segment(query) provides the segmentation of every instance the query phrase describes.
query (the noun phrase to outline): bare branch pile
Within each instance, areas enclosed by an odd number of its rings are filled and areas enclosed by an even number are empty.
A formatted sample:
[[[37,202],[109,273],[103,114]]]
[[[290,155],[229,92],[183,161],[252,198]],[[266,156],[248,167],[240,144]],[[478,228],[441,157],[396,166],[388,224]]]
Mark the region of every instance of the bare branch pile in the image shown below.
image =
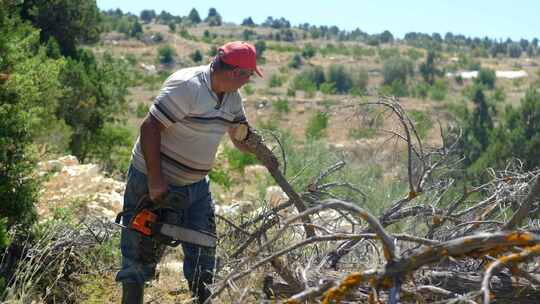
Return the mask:
[[[540,297],[540,272],[535,261],[540,252],[540,236],[536,219],[539,211],[540,189],[540,171],[523,172],[517,162],[511,163],[503,172],[491,172],[491,181],[473,188],[458,188],[459,181],[454,171],[460,161],[452,153],[458,140],[445,138],[441,126],[442,147],[430,148],[423,145],[412,121],[395,98],[380,97],[378,101],[366,105],[382,107],[399,122],[401,130],[386,131],[390,136],[401,141],[406,152],[407,195],[392,203],[377,216],[362,207],[366,201],[349,201],[328,193],[334,187],[349,187],[363,193],[347,182],[323,184],[325,177],[343,169],[344,163],[337,163],[313,178],[312,182],[303,193],[289,195],[290,201],[271,209],[266,208],[242,223],[227,218],[226,224],[231,231],[225,235],[224,245],[234,250],[223,250],[218,280],[213,287],[213,297],[232,303],[244,303],[252,300],[291,303],[503,303],[536,303]],[[254,144],[257,152],[261,152],[261,141],[259,137]],[[307,207],[286,212],[293,205]],[[315,232],[310,234],[306,224]],[[283,191],[289,194],[292,187]]]

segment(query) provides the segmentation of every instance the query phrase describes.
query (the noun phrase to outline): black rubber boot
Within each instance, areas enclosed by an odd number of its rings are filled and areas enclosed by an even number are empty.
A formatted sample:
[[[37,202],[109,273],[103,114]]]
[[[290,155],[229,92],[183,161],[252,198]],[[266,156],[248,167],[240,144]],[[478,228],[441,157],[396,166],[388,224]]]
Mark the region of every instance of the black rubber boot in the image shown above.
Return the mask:
[[[211,283],[213,278],[212,274],[202,275],[197,285],[190,282],[188,282],[192,295],[197,298],[197,299],[196,303],[201,304],[206,303],[204,304],[209,304],[213,303],[207,298],[210,298],[211,294],[210,290],[208,289],[206,285]]]
[[[122,283],[122,304],[143,304],[144,292],[144,284],[134,283],[124,283],[126,282]]]

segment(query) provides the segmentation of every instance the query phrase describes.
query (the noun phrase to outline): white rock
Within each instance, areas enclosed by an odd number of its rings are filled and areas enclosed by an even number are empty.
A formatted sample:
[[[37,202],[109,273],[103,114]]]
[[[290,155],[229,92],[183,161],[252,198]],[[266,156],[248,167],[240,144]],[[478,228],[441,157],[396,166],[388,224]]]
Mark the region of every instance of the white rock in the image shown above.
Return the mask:
[[[528,76],[527,72],[523,70],[519,70],[521,71],[496,71],[496,77],[499,78],[515,79],[516,78],[523,78]]]
[[[503,71],[495,71],[497,79],[498,78],[512,79],[521,78],[528,77],[528,76],[527,72],[523,70],[517,71],[507,71],[501,70]],[[470,79],[478,77],[478,71],[461,71],[463,72],[453,73],[446,73],[447,77],[454,77],[455,75],[459,75],[464,79]]]
[[[79,165],[79,161],[78,160],[75,156],[69,155],[68,156],[64,156],[59,158],[58,161],[62,162],[64,165],[68,166]]]
[[[276,186],[271,186],[266,189],[265,199],[268,204],[272,207],[275,207],[289,199],[287,195],[280,187]]]
[[[61,161],[57,160],[51,160],[49,161],[43,162],[39,162],[38,165],[39,171],[50,172],[60,172],[64,165]]]

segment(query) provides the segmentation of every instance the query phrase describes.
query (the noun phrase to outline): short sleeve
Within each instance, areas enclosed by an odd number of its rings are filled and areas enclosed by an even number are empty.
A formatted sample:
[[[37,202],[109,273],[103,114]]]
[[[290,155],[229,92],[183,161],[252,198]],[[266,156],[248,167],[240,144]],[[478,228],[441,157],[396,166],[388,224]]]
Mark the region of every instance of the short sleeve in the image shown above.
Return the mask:
[[[192,101],[192,96],[188,87],[183,83],[172,86],[165,85],[161,90],[159,94],[155,99],[154,102],[150,108],[150,114],[163,124],[166,128],[182,120],[189,112]]]
[[[235,100],[235,104],[232,110],[234,117],[235,122],[246,122],[247,120],[244,107],[244,100],[240,94],[236,92]]]

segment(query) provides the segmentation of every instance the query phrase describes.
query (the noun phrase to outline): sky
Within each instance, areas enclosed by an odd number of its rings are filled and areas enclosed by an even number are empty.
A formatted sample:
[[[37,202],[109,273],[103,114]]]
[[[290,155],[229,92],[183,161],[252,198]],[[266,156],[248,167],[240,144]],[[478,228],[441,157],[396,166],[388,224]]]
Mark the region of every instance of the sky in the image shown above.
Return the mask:
[[[265,1],[227,0],[182,0],[178,1],[170,0],[97,0],[98,7],[103,10],[120,8],[123,12],[130,12],[138,15],[142,9],[154,9],[158,14],[163,10],[175,15],[186,16],[192,8],[196,8],[202,19],[207,16],[209,8],[214,7],[222,17],[224,22],[241,23],[244,18],[250,17],[258,24],[264,22],[269,15],[275,18],[283,17],[295,25],[306,22],[313,25],[335,25],[344,30],[359,29],[370,34],[375,34],[388,30],[395,36],[401,38],[408,32],[439,33],[444,37],[445,33],[450,32],[471,37],[488,37],[496,39],[512,38],[512,40],[540,38],[540,1],[536,0],[358,0],[271,0]]]

